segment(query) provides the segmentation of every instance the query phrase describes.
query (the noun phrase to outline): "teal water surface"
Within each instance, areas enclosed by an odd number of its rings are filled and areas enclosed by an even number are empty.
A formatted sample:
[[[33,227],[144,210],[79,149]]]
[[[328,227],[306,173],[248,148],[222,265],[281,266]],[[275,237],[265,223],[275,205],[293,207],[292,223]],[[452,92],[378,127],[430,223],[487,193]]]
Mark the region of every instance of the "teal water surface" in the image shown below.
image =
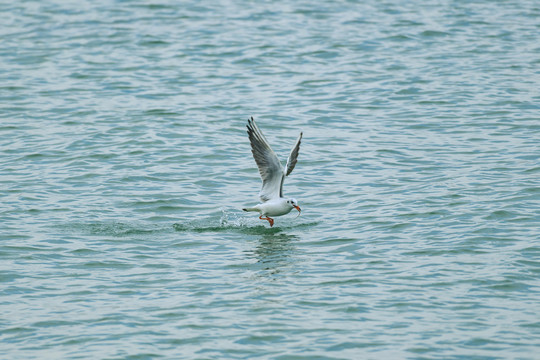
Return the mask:
[[[536,1],[400,1],[334,2],[160,1],[21,1],[0,3],[0,334],[0,354],[11,359],[537,359],[540,340],[540,90],[540,7]],[[277,218],[273,228],[240,208],[256,204],[260,181],[244,127],[253,115],[280,158],[285,160],[300,131],[305,132],[298,163],[285,185],[285,195],[296,197],[303,211],[298,219],[292,214]]]

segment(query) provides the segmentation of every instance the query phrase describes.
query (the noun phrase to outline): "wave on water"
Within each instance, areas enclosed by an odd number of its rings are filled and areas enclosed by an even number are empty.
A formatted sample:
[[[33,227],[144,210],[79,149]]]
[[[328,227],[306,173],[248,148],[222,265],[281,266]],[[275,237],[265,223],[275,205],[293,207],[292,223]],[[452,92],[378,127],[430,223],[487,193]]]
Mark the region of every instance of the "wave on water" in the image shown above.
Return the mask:
[[[257,217],[249,217],[235,210],[231,210],[221,209],[221,215],[212,216],[199,219],[182,220],[172,224],[172,230],[170,223],[166,224],[162,222],[158,224],[148,222],[126,221],[105,221],[73,223],[68,223],[55,227],[63,230],[61,232],[82,233],[92,235],[117,237],[138,236],[146,236],[174,231],[181,232],[193,232],[197,233],[214,232],[235,232],[255,235],[276,234],[286,230],[310,227],[317,225],[320,222],[301,222],[301,218],[297,219],[278,218],[273,228],[264,221],[260,221]]]
[[[67,232],[79,233],[80,232],[92,235],[104,235],[116,237],[121,237],[143,235],[141,236],[169,231],[171,229],[162,225],[151,225],[147,224],[112,221],[105,221],[103,222],[75,223],[66,224],[56,227],[62,229]]]

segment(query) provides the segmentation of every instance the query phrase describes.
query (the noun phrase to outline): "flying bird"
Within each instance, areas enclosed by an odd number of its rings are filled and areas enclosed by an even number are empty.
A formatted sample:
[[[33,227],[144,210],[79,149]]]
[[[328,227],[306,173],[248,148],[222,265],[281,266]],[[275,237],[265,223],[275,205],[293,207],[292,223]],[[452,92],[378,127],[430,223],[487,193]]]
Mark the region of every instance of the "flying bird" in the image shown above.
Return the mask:
[[[281,167],[281,163],[252,117],[248,120],[247,131],[252,149],[252,153],[258,168],[262,181],[262,187],[259,193],[260,204],[250,208],[243,208],[244,211],[260,212],[259,219],[268,221],[271,228],[274,224],[274,219],[270,217],[281,216],[287,214],[294,208],[299,212],[298,217],[301,211],[295,198],[285,198],[283,195],[283,184],[285,179],[293,170],[296,164],[303,133],[301,132],[289,156],[286,164],[284,168]]]

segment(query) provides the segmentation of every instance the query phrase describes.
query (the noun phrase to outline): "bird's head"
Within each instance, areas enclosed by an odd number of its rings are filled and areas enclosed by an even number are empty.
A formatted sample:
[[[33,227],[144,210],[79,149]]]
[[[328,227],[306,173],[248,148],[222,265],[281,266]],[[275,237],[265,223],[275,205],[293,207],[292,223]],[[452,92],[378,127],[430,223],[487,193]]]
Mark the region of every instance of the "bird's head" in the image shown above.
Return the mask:
[[[287,204],[288,204],[292,207],[296,209],[299,213],[300,216],[301,209],[298,205],[297,200],[293,198],[291,198],[287,200]]]

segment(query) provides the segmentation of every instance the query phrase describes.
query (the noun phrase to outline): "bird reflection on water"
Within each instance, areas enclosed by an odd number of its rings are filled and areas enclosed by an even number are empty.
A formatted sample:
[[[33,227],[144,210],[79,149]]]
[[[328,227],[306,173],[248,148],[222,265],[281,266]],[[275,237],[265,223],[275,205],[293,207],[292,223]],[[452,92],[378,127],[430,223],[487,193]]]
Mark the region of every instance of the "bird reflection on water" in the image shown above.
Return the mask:
[[[263,271],[265,275],[270,275],[274,276],[280,274],[284,269],[293,265],[298,261],[297,255],[298,251],[294,243],[298,240],[298,236],[281,233],[269,233],[261,235],[255,248],[252,250],[246,252],[249,256],[257,259],[257,263],[253,264],[256,270]]]

